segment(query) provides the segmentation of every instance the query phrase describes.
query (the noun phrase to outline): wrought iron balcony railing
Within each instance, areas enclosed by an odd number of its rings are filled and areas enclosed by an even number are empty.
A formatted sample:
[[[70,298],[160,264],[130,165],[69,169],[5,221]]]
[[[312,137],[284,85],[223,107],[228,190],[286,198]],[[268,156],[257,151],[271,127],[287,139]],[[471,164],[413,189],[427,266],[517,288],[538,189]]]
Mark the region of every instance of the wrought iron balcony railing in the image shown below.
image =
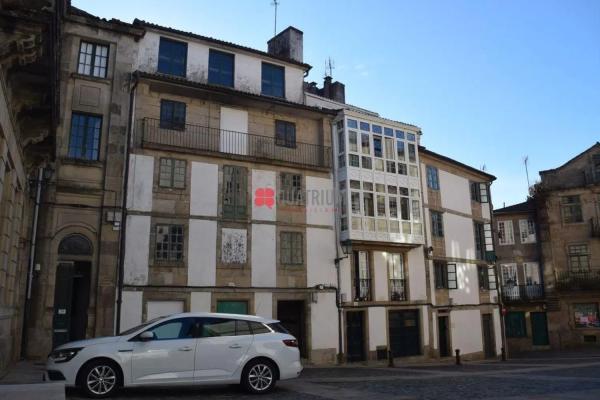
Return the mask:
[[[600,269],[596,268],[589,268],[591,269],[560,271],[556,272],[556,289],[564,291],[595,290],[600,290]]]
[[[158,119],[145,118],[138,121],[138,132],[141,132],[141,146],[157,146],[163,149],[171,149],[183,151],[196,151],[217,153],[264,160],[271,160],[305,166],[327,168],[331,167],[331,147],[300,142],[290,143],[280,143],[273,137],[219,129],[199,125],[183,124],[175,128],[167,126]]]
[[[403,301],[407,300],[406,291],[406,279],[389,279],[390,295],[390,301]]]
[[[356,290],[357,291],[355,301],[371,301],[371,279],[365,278],[361,278],[358,283],[358,288],[357,286]]]
[[[513,302],[525,302],[534,300],[538,300],[544,298],[544,284],[531,284],[529,285],[502,285],[502,295],[503,301],[507,303]]]

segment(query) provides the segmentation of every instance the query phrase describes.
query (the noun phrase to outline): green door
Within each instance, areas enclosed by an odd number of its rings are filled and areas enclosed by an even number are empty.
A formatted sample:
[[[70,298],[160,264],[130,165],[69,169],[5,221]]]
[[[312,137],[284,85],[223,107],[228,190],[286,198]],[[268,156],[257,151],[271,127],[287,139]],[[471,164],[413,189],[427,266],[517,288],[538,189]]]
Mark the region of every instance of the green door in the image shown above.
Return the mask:
[[[549,343],[546,314],[545,312],[533,312],[529,315],[531,316],[532,334],[532,341],[533,345],[539,346],[548,345]]]
[[[221,313],[240,314],[248,314],[248,303],[245,301],[217,301],[217,312]]]

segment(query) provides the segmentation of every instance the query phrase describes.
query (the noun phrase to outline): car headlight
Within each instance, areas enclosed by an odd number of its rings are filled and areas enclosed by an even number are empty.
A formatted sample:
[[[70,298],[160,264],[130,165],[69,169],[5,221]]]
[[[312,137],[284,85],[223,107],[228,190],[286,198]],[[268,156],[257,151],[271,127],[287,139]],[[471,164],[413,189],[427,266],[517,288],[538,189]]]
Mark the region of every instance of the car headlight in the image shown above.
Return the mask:
[[[74,358],[79,351],[83,349],[84,348],[69,348],[65,349],[55,350],[50,353],[49,358],[53,360],[56,364],[57,363],[67,362]]]

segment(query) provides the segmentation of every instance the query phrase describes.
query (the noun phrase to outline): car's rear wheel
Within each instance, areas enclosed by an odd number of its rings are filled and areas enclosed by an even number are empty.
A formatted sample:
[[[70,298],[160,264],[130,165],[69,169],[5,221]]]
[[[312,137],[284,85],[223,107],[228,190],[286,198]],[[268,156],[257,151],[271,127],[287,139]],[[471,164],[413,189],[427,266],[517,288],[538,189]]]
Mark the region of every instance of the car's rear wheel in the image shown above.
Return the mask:
[[[111,396],[118,390],[120,383],[120,376],[117,367],[111,362],[103,360],[95,360],[85,365],[81,371],[79,385],[86,395],[91,398],[105,398]]]
[[[271,361],[260,359],[249,362],[246,366],[242,375],[242,385],[245,390],[251,393],[258,394],[266,393],[272,390],[276,383],[276,367]]]

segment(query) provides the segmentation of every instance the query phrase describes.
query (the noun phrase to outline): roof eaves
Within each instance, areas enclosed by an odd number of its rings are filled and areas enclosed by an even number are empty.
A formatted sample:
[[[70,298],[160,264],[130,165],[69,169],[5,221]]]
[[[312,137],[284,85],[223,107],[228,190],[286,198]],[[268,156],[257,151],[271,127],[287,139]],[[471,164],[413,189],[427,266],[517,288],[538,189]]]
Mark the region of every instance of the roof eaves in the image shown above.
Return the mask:
[[[419,151],[423,153],[428,154],[432,156],[453,164],[457,165],[470,171],[474,173],[482,175],[487,177],[491,181],[495,181],[497,178],[493,175],[475,168],[471,166],[451,158],[432,151],[428,149],[423,146],[419,146]]]

